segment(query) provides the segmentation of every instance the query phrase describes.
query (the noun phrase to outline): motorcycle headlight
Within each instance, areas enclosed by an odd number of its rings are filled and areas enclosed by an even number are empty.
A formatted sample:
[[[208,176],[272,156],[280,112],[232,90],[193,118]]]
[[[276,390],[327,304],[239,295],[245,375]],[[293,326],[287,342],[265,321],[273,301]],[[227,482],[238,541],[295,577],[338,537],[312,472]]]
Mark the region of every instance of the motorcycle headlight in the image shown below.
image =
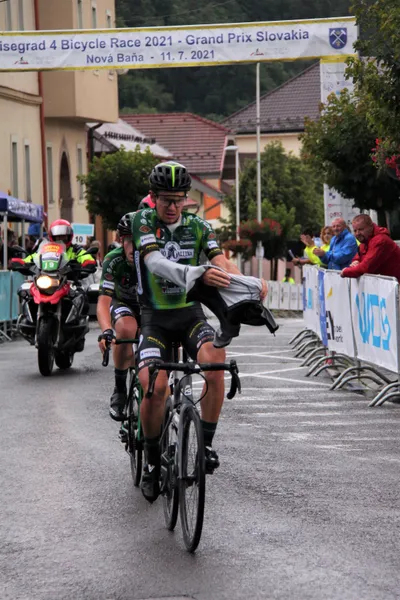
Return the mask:
[[[59,285],[59,280],[51,278],[51,277],[44,275],[41,276],[36,279],[36,284],[38,288],[45,290]]]

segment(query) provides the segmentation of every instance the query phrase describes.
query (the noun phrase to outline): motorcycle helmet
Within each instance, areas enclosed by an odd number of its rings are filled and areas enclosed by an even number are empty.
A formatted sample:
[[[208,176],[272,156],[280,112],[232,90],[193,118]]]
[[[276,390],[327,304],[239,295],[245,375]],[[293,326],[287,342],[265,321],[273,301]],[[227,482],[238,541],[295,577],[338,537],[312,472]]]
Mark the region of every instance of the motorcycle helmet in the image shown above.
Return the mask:
[[[169,162],[161,163],[155,166],[152,170],[149,177],[150,189],[155,192],[164,191],[181,191],[188,192],[191,188],[191,178],[186,168],[182,164],[172,161]]]
[[[73,229],[69,221],[63,219],[59,219],[51,223],[49,230],[48,236],[50,241],[55,242],[63,242],[67,248],[71,246],[73,238]]]

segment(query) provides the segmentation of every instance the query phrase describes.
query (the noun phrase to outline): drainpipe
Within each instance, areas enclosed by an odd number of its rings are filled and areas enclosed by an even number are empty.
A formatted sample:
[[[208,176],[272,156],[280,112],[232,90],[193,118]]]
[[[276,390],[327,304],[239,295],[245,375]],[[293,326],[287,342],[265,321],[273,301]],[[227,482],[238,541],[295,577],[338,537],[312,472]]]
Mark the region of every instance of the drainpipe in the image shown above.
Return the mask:
[[[92,164],[95,156],[95,144],[94,133],[97,129],[101,127],[102,123],[99,122],[93,126],[88,128],[87,139],[88,166],[88,172],[92,168]],[[95,236],[97,240],[99,236],[96,234],[101,233],[96,231],[96,222],[95,215],[91,214],[89,216],[89,221],[95,225]],[[106,232],[104,226],[102,228],[102,240],[104,253],[104,257],[106,253],[106,247],[105,243],[106,237]]]
[[[40,70],[38,73],[38,81],[39,95],[42,99],[40,106],[40,122],[41,144],[42,170],[43,200],[44,213],[45,213],[44,223],[47,231],[48,225],[48,198],[47,175],[47,160],[46,151],[45,128],[44,103],[43,86],[43,75]],[[34,6],[35,24],[36,30],[40,30],[39,23],[39,0],[34,0]]]

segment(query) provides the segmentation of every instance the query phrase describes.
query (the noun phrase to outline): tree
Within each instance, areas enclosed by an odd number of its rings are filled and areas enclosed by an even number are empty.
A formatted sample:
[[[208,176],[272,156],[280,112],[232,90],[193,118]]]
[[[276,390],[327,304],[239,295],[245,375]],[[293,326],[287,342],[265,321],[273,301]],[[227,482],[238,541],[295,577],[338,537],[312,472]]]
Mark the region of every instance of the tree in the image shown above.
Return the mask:
[[[290,236],[294,234],[290,229],[284,227],[282,221],[289,213],[293,219],[293,224],[318,230],[323,225],[323,211],[322,180],[318,177],[313,169],[306,165],[302,159],[290,154],[286,154],[282,145],[278,141],[267,145],[261,155],[262,218],[276,219],[283,228],[284,234]],[[245,165],[240,175],[240,222],[256,217],[256,172],[257,166],[255,160],[248,160]],[[232,226],[235,226],[235,191],[226,198],[226,204],[229,208]],[[279,207],[284,208],[279,219],[275,214]]]
[[[374,166],[371,156],[377,134],[369,118],[370,104],[368,97],[353,98],[348,91],[344,89],[339,96],[331,94],[326,105],[321,105],[320,119],[316,121],[306,120],[305,131],[301,138],[303,145],[303,158],[318,171],[326,183],[337,190],[342,196],[353,199],[356,206],[361,209],[388,210],[398,202],[400,188],[398,182],[392,179],[385,173],[378,171]]]
[[[105,225],[114,231],[122,215],[128,212],[135,211],[143,197],[148,194],[149,185],[148,180],[149,173],[155,164],[159,161],[148,149],[142,153],[138,145],[134,151],[126,151],[123,147],[117,152],[94,159],[88,174],[77,177],[85,186],[86,190],[87,208],[89,213],[101,216]]]
[[[391,0],[354,0],[353,8],[362,35],[355,48],[366,58],[361,59],[353,58],[348,60],[350,67],[347,74],[353,78],[359,97],[367,96],[369,100],[367,116],[375,128],[379,137],[389,137],[400,145],[400,131],[398,125],[400,117],[400,4]]]
[[[135,109],[155,109],[159,112],[177,111],[192,112],[220,120],[253,101],[255,94],[255,65],[225,65],[210,67],[178,68],[131,70],[127,75],[119,77],[120,99],[120,109],[129,106]],[[146,27],[184,25],[214,23],[233,23],[263,21],[307,19],[343,16],[349,14],[350,0],[282,0],[277,3],[260,0],[229,0],[201,3],[191,0],[116,0],[117,25],[121,27]],[[311,64],[310,61],[282,62],[262,63],[260,71],[261,91],[265,93],[275,88]]]
[[[394,177],[398,177],[400,162],[400,130],[398,125],[400,118],[400,4],[391,0],[354,0],[353,8],[361,31],[361,39],[357,42],[356,47],[362,55],[362,59],[355,58],[349,59],[348,76],[353,78],[358,98],[367,100],[367,107],[366,116],[379,141],[376,147],[374,159],[377,167],[388,174],[393,173]]]

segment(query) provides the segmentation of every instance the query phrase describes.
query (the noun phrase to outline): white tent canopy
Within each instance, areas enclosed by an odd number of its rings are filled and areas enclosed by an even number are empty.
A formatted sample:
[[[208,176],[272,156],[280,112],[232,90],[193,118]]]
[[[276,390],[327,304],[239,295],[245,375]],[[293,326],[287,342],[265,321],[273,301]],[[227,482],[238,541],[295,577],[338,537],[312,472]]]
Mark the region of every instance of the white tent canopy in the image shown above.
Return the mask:
[[[94,130],[94,150],[95,154],[106,153],[115,151],[119,149],[123,146],[127,151],[134,151],[138,144],[142,153],[148,148],[157,157],[164,159],[172,158],[171,152],[156,143],[155,139],[147,137],[139,131],[121,119],[114,123],[105,123]],[[88,128],[95,127],[95,123],[87,123]]]

